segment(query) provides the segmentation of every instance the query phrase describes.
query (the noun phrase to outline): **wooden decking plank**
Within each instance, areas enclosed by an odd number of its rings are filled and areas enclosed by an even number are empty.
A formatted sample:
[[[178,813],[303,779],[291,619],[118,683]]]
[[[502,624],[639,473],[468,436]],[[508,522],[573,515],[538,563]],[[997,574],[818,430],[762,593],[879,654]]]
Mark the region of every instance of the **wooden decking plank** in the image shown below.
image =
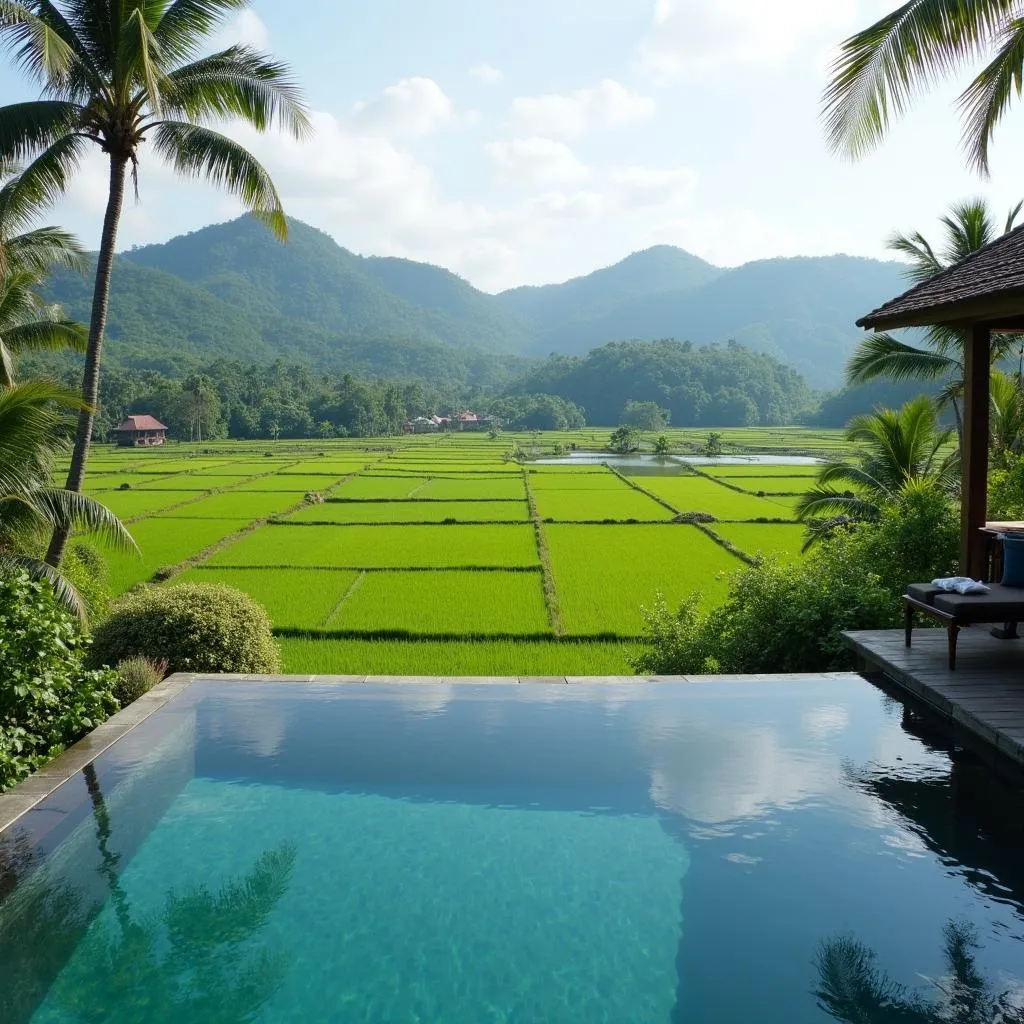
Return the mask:
[[[911,647],[906,648],[903,630],[879,630],[851,632],[844,635],[847,644],[865,663],[886,676],[896,685],[969,731],[993,749],[1024,764],[1024,643],[1019,640],[1000,640],[991,636],[987,629],[965,629],[960,633],[956,671],[948,669],[946,632],[942,629],[914,628]]]

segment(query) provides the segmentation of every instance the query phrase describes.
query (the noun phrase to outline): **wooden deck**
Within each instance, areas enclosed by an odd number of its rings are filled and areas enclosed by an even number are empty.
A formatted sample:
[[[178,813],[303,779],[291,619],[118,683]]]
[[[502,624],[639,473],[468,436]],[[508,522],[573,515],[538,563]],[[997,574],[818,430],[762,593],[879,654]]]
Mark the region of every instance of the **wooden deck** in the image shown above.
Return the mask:
[[[901,691],[908,692],[943,717],[960,727],[982,744],[1024,765],[1024,640],[999,640],[989,634],[987,627],[973,627],[961,630],[958,647],[957,669],[952,671],[948,668],[946,631],[941,629],[914,629],[912,648],[905,647],[903,630],[852,631],[844,634],[845,642],[856,654],[865,674],[881,673]]]

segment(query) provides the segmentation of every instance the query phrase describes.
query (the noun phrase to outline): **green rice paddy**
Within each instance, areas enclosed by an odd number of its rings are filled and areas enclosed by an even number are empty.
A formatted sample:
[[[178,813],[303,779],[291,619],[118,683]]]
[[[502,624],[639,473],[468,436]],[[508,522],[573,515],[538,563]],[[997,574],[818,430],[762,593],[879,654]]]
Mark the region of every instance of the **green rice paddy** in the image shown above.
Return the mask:
[[[761,465],[701,466],[698,474],[620,476],[602,465],[571,466],[503,461],[514,439],[525,449],[572,443],[583,449],[605,443],[609,431],[587,430],[561,435],[488,438],[481,435],[423,436],[373,441],[219,442],[141,452],[96,449],[86,487],[127,522],[142,554],[108,553],[109,583],[117,594],[155,576],[224,582],[248,592],[267,609],[281,644],[285,670],[298,673],[546,676],[630,673],[627,654],[642,642],[642,608],[652,606],[660,593],[672,605],[697,592],[708,607],[724,599],[730,575],[759,553],[798,559],[804,535],[792,508],[814,475],[807,467]],[[725,432],[727,442],[758,451],[787,450],[823,457],[843,449],[840,433],[785,430]],[[674,511],[708,513],[717,520],[701,528],[675,519]],[[670,430],[673,444],[697,448],[706,434]],[[310,491],[327,499],[306,503]]]

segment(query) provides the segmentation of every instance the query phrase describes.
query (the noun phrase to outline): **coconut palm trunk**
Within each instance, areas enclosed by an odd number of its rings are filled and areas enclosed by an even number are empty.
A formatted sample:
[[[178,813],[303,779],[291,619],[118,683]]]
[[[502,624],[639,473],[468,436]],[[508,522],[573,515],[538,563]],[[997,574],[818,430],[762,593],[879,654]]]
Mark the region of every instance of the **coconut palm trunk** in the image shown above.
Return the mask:
[[[0,107],[0,163],[26,162],[22,183],[42,203],[65,194],[87,151],[97,145],[110,161],[110,186],[98,261],[82,391],[87,408],[81,413],[67,488],[77,492],[83,485],[94,423],[113,262],[128,168],[135,178],[143,145],[183,177],[206,179],[238,198],[283,241],[288,227],[277,188],[259,161],[239,143],[209,127],[215,122],[238,121],[261,133],[279,125],[297,138],[308,137],[312,128],[298,89],[287,66],[243,43],[203,56],[203,44],[249,4],[250,0],[15,0],[0,0],[0,47],[13,54],[15,64],[41,87],[42,99]],[[57,567],[68,541],[68,528],[57,526],[46,559]]]
[[[103,343],[109,308],[110,287],[120,218],[123,207],[128,158],[118,155],[110,155],[109,191],[97,264],[87,350],[83,375],[82,394],[85,404],[79,413],[75,442],[65,489],[79,493],[83,487],[99,397],[100,372]],[[54,530],[46,556],[46,562],[53,567],[60,567],[71,532],[70,525],[63,525]]]

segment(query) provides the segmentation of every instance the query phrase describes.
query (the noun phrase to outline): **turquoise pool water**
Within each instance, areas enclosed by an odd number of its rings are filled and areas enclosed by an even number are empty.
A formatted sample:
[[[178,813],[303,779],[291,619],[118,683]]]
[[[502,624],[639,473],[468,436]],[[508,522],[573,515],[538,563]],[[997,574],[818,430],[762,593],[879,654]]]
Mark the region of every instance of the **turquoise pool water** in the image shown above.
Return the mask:
[[[1020,790],[953,748],[869,684],[853,678],[821,681],[563,686],[195,683],[0,837],[0,1021],[12,1024],[291,1022],[646,1022],[957,1021],[985,1024],[1013,1021],[1024,1000],[1024,898]]]

